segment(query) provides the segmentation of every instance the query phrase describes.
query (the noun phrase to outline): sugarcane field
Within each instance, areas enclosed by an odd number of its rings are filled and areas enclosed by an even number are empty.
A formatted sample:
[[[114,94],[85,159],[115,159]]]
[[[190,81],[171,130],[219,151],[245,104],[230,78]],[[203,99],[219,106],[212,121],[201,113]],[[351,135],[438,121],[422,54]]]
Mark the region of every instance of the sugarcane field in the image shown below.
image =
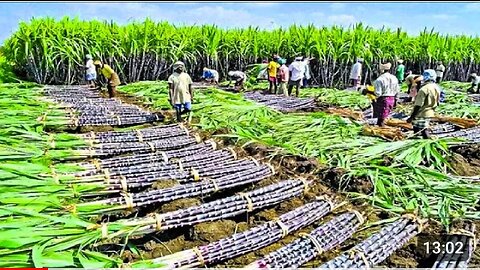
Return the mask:
[[[480,42],[478,14],[480,3],[337,2],[187,2],[143,2],[78,2],[0,3],[0,98],[0,268],[183,268],[319,268],[323,269],[416,268],[480,268],[479,228],[480,220]]]

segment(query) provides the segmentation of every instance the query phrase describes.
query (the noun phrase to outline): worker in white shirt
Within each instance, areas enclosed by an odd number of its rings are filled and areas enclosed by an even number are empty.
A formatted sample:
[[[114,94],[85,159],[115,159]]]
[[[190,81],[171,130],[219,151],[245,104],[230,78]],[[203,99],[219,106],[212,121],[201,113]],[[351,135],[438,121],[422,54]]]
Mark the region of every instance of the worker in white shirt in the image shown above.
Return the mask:
[[[244,83],[247,77],[245,73],[241,71],[229,71],[228,74],[230,81],[229,79],[229,83],[227,87],[229,87],[233,79],[235,82],[235,91],[242,91],[244,86]]]
[[[350,77],[351,83],[353,87],[354,87],[357,91],[360,86],[361,82],[362,67],[363,59],[359,58],[357,58],[357,62],[353,65],[351,70]]]
[[[304,59],[301,57],[296,57],[294,62],[291,63],[289,67],[289,71],[291,72],[288,89],[288,95],[291,96],[294,85],[296,88],[296,97],[300,96],[299,95],[299,89],[303,79],[304,78],[305,70],[304,62],[302,60]]]
[[[91,89],[95,89],[96,88],[96,84],[95,82],[97,78],[97,74],[93,59],[91,55],[89,54],[87,54],[85,58],[86,58],[86,65],[84,66],[85,72],[85,78],[88,84]]]
[[[391,63],[387,63],[383,64],[380,64],[380,73],[382,73],[373,84],[374,86],[375,95],[377,99],[374,106],[374,117],[378,118],[377,125],[382,127],[385,126],[385,120],[389,117],[391,112],[394,108],[396,95],[399,93],[399,87],[398,80],[395,76],[390,73],[391,67]]]

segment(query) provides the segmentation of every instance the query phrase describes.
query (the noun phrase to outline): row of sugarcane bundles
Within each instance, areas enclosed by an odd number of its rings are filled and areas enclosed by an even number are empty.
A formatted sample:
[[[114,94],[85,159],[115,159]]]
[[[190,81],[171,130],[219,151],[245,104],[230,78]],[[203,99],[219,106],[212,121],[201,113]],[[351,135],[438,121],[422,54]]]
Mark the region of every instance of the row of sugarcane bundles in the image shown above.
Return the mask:
[[[317,222],[339,206],[326,197],[318,197],[315,201],[286,213],[273,220],[248,230],[208,244],[161,257],[134,263],[128,267],[160,267],[170,269],[184,269],[211,266],[268,246],[280,240],[288,235]],[[358,211],[350,211],[334,217],[329,221],[315,228],[309,233],[300,233],[298,238],[281,248],[270,253],[246,266],[247,269],[271,269],[298,268],[340,245],[352,236],[364,222],[363,216]],[[424,220],[420,220],[410,214],[406,214],[339,256],[319,266],[320,269],[340,269],[353,268],[357,269],[370,268],[378,265],[420,233],[426,224]],[[475,238],[473,232],[468,229],[467,234],[462,231],[457,233],[453,232],[448,238],[452,241],[459,239],[465,247],[461,255],[443,254],[439,255],[433,267],[438,268],[445,268],[445,266],[466,266],[470,260],[475,246]]]
[[[238,160],[235,151],[230,148],[216,150],[216,144],[212,141],[197,143],[200,139],[196,137],[192,144],[185,147],[162,148],[162,150],[171,149],[166,151],[153,151],[144,154],[142,149],[135,149],[130,154],[119,156],[114,153],[105,158],[100,155],[96,155],[100,158],[90,161],[71,164],[83,168],[79,171],[70,174],[56,175],[63,184],[72,185],[90,185],[104,188],[80,195],[83,199],[108,195],[107,199],[90,200],[73,205],[69,208],[84,215],[93,215],[101,213],[111,213],[123,210],[129,210],[153,204],[164,203],[178,199],[200,196],[205,197],[224,190],[257,183],[275,174],[274,168],[268,164],[261,164],[252,157]],[[93,147],[102,147],[115,145],[116,149],[127,150],[131,142],[142,138],[148,142],[160,143],[166,141],[174,141],[192,137],[184,126],[177,124],[127,131],[114,131],[84,134],[83,139],[91,142]],[[144,191],[145,188],[150,188],[161,182],[171,182],[173,179],[174,183],[172,187]]]
[[[163,121],[164,117],[162,114],[149,112],[137,106],[123,103],[117,99],[101,97],[99,93],[82,86],[71,87],[55,86],[47,86],[43,89],[46,97],[41,100],[58,103],[66,110],[70,118],[71,124],[76,127],[87,126],[122,126],[135,125]],[[45,116],[41,116],[38,120],[45,121]]]
[[[245,98],[252,100],[264,105],[285,113],[290,112],[310,110],[317,108],[316,104],[315,99],[311,98],[299,98],[290,96],[276,95],[264,95],[257,91],[244,93]]]

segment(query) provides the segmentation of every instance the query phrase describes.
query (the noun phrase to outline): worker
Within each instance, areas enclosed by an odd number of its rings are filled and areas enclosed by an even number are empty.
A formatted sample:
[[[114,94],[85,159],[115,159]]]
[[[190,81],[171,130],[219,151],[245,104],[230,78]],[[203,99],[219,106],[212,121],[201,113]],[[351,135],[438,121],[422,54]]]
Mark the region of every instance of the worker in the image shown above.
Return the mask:
[[[181,116],[186,113],[188,114],[188,122],[190,122],[192,106],[193,98],[192,78],[185,72],[185,65],[182,61],[178,61],[173,65],[174,73],[168,77],[170,103],[176,112],[176,116],[177,122],[182,122]]]
[[[408,88],[407,93],[409,96],[408,102],[413,101],[415,97],[417,94],[418,90],[421,86],[423,79],[422,75],[413,74],[410,70],[408,73],[409,74],[405,79],[406,84]]]
[[[86,58],[86,64],[87,65],[83,66],[85,70],[85,78],[89,86],[89,88],[94,89],[96,89],[96,84],[97,74],[93,59],[91,55],[89,54],[87,54],[85,58]]]
[[[203,70],[203,74],[201,78],[202,79],[206,80],[207,82],[212,83],[216,85],[218,85],[219,81],[219,73],[215,70],[204,67]]]
[[[445,70],[445,66],[443,65],[442,61],[438,61],[437,64],[437,66],[435,70],[436,72],[436,82],[437,84],[442,82]]]
[[[280,93],[286,96],[290,95],[288,93],[287,85],[289,81],[290,74],[289,73],[289,69],[286,65],[286,61],[285,59],[281,59],[279,64],[281,64],[281,66],[279,70],[280,78]]]
[[[277,91],[277,72],[280,65],[277,61],[278,61],[278,56],[276,55],[275,54],[273,58],[269,63],[267,68],[269,79],[268,77],[269,83],[269,92],[270,94],[278,92]],[[272,89],[274,89],[274,92],[272,92]]]
[[[94,63],[95,66],[100,69],[101,72],[107,80],[107,87],[108,93],[110,98],[113,98],[115,95],[117,86],[120,85],[120,81],[119,77],[115,71],[108,65],[103,63],[99,60],[96,60]]]
[[[421,134],[424,139],[427,139],[431,137],[429,128],[430,120],[435,115],[435,110],[438,106],[440,102],[440,98],[441,90],[436,83],[436,73],[433,69],[429,69],[424,71],[422,75],[424,80],[424,84],[419,90],[415,100],[414,107],[411,115],[406,121],[413,124],[413,129],[415,134]]]
[[[363,60],[364,59],[358,58],[357,58],[357,62],[352,66],[350,75],[350,79],[353,87],[354,87],[357,91],[361,83],[362,66]]]
[[[299,88],[305,73],[305,69],[303,61],[302,62],[303,57],[299,56],[301,57],[296,57],[294,62],[290,64],[289,69],[291,73],[288,89],[288,95],[291,96],[294,85],[296,88],[296,95],[294,96],[298,97],[299,95]]]
[[[309,58],[305,57],[303,61],[304,66],[305,68],[305,72],[302,85],[302,88],[306,88],[308,85],[309,80],[311,79],[310,64],[310,60],[314,59],[313,58]]]
[[[404,80],[405,70],[405,66],[403,65],[403,61],[404,60],[400,59],[397,61],[398,65],[396,71],[396,76],[399,81],[400,85]]]
[[[377,121],[377,125],[382,127],[385,126],[385,121],[389,116],[394,107],[395,103],[396,96],[399,92],[398,80],[395,76],[390,73],[391,63],[386,63],[384,64],[380,64],[380,73],[383,73],[373,82],[375,96],[377,97],[374,108],[374,115],[376,115],[378,119]]]
[[[227,86],[228,88],[230,85],[232,80],[236,81],[235,82],[235,91],[242,91],[244,88],[244,83],[247,77],[245,73],[241,71],[230,71],[229,70],[228,75],[230,79],[229,82]]]
[[[470,75],[470,79],[472,83],[472,84],[469,90],[469,92],[474,93],[480,93],[480,76],[475,73],[473,73]],[[475,89],[476,87],[476,91]]]

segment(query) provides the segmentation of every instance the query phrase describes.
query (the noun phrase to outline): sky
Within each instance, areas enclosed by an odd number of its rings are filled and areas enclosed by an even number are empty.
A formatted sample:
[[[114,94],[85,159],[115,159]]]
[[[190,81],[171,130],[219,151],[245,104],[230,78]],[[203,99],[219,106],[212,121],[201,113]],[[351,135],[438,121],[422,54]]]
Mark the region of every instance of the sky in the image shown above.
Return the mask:
[[[147,17],[157,21],[167,21],[178,25],[211,24],[226,28],[236,27],[257,26],[266,29],[271,29],[279,27],[287,27],[292,24],[305,25],[312,23],[317,26],[339,25],[348,27],[353,24],[361,22],[375,28],[387,27],[395,29],[399,26],[410,34],[416,35],[426,27],[444,34],[454,34],[480,35],[480,2],[387,2],[235,2],[182,2],[177,2],[34,2],[0,2],[0,44],[16,30],[20,21],[28,21],[33,17],[49,17],[59,18],[66,16],[78,17],[83,20],[100,19],[112,20],[120,24],[128,23],[133,20],[142,20]]]

